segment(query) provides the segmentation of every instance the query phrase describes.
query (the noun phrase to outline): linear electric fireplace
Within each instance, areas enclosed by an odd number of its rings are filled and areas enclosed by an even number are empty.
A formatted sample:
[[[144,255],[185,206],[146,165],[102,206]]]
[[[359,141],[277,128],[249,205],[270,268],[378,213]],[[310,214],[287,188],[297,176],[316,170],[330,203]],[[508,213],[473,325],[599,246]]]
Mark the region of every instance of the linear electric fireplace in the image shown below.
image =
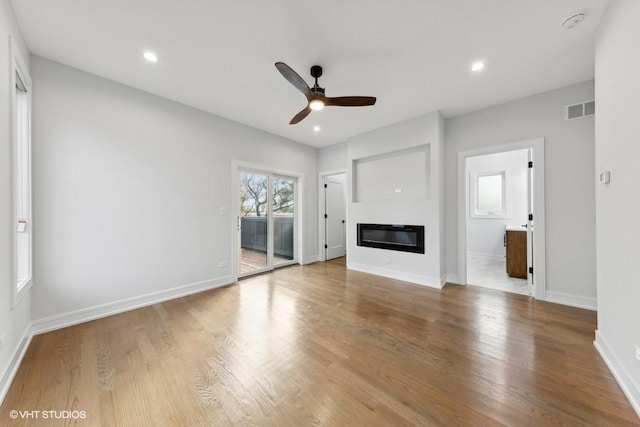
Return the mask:
[[[425,254],[424,237],[424,226],[416,225],[400,225],[378,224],[357,224],[357,245],[392,250]]]

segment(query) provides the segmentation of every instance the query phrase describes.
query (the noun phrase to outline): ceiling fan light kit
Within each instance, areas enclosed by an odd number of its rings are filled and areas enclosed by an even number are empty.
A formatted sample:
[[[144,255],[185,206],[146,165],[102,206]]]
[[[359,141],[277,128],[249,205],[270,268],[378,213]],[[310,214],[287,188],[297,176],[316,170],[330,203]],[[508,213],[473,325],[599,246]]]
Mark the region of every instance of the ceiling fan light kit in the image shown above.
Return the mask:
[[[319,99],[315,99],[309,102],[309,106],[312,110],[317,111],[324,109],[325,105],[323,101]]]
[[[376,102],[376,97],[363,96],[325,97],[325,89],[319,86],[318,82],[318,78],[322,76],[323,71],[321,66],[317,65],[312,66],[310,72],[315,81],[313,88],[310,88],[304,80],[290,67],[281,61],[274,64],[283,76],[288,81],[297,89],[304,94],[308,102],[306,107],[294,116],[290,121],[290,125],[298,123],[308,116],[313,111],[317,111],[321,110],[326,106],[346,106],[353,107],[374,105]]]

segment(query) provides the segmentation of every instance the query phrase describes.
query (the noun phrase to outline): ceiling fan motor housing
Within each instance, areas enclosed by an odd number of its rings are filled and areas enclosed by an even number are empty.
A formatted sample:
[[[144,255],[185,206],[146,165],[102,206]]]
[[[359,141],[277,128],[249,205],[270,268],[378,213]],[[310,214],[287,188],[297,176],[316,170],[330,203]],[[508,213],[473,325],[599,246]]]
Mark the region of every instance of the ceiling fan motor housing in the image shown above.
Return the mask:
[[[322,67],[318,65],[313,65],[310,70],[311,76],[317,79],[317,78],[321,77],[323,72]]]
[[[315,79],[315,83],[312,89],[312,92],[317,95],[321,95],[324,96],[325,92],[324,88],[319,87],[318,82],[318,78],[322,76],[322,71],[323,73],[322,67],[318,65],[313,65],[310,70],[311,76]]]

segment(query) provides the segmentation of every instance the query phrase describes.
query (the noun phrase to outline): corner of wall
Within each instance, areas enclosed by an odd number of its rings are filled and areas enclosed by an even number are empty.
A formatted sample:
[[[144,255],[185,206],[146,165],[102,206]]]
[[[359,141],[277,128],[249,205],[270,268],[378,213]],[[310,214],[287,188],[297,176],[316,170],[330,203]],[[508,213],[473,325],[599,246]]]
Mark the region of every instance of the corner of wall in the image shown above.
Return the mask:
[[[14,350],[5,369],[1,371],[2,375],[0,378],[0,405],[2,404],[24,357],[31,341],[33,335],[31,325],[28,325],[21,337],[16,348]]]
[[[618,358],[606,339],[597,329],[596,331],[594,345],[609,369],[612,373],[637,414],[640,418],[640,387]]]
[[[0,168],[3,172],[0,176],[0,222],[3,226],[0,230],[0,280],[2,287],[0,291],[0,334],[6,333],[4,347],[0,352],[0,402],[2,401],[26,351],[31,335],[29,323],[31,316],[31,291],[29,291],[15,308],[10,308],[11,294],[10,283],[15,285],[13,244],[14,240],[13,228],[7,226],[14,221],[13,179],[12,174],[4,172],[12,170],[13,160],[9,132],[12,114],[10,112],[11,106],[13,70],[10,72],[14,58],[12,56],[19,56],[26,71],[30,73],[29,54],[12,8],[11,1],[2,0],[0,4],[0,66],[3,70],[0,74],[0,129],[6,130],[0,149]],[[10,48],[9,38],[12,42]]]
[[[444,243],[444,214],[443,199],[444,119],[438,110],[415,118],[350,138],[347,143],[347,163],[350,193],[348,222],[350,230],[355,230],[356,224],[362,222],[386,224],[412,224],[425,226],[426,253],[417,260],[417,255],[358,247],[353,239],[348,237],[348,268],[434,287],[441,288],[444,282],[443,277],[445,260]],[[366,187],[367,200],[354,200],[353,191],[360,183],[353,173],[358,161],[368,162],[401,154],[396,154],[428,146],[425,152],[424,188],[414,189],[410,196],[404,191],[393,192],[396,196],[388,196],[389,190],[384,194],[378,182]],[[372,180],[379,178],[383,185],[395,186],[392,182],[396,177],[373,177],[370,166],[365,176]],[[390,167],[399,168],[398,176],[399,186],[404,187],[403,179],[409,179],[398,164],[390,163]]]

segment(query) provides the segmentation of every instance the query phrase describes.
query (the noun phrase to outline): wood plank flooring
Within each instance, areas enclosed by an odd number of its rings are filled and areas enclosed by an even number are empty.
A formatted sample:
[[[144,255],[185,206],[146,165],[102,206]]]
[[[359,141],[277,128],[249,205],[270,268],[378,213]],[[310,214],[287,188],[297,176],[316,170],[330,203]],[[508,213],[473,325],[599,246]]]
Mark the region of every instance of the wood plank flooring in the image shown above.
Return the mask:
[[[592,344],[596,322],[595,312],[536,301],[528,297],[489,289],[449,285],[437,290],[347,270],[342,259],[300,267],[288,267],[266,275],[252,277],[231,286],[143,308],[34,337],[0,412],[0,426],[216,426],[220,425],[299,426],[311,425],[532,426],[565,425],[623,426],[640,425],[639,420]],[[86,411],[85,419],[10,419],[10,410]]]
[[[245,248],[241,248],[241,273],[247,273],[256,270],[264,268],[267,266],[267,257],[265,252],[262,252]],[[274,265],[276,265],[291,261],[291,259],[285,257],[279,256],[274,254],[273,259]]]

